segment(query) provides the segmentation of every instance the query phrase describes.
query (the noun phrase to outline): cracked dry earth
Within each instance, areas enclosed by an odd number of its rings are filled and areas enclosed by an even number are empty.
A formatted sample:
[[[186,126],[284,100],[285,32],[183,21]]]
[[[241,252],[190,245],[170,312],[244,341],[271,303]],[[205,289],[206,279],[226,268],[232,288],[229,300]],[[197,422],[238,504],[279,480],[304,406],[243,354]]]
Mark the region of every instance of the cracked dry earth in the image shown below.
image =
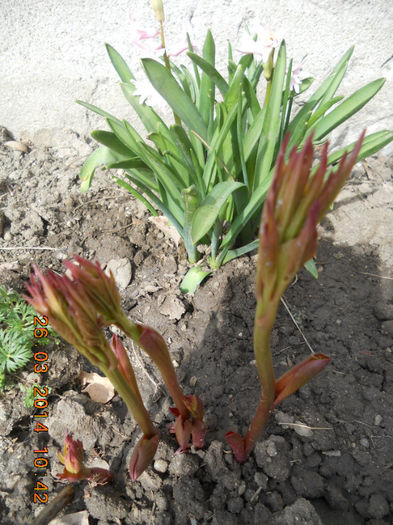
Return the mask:
[[[246,256],[225,266],[201,286],[194,295],[181,295],[178,286],[187,269],[185,258],[176,245],[150,222],[144,209],[122,189],[114,187],[107,172],[99,172],[89,193],[79,193],[78,172],[90,148],[88,144],[72,132],[47,150],[34,143],[26,154],[0,144],[0,206],[1,212],[0,283],[22,293],[33,263],[62,272],[62,260],[76,253],[114,268],[121,290],[123,306],[131,318],[159,329],[168,343],[185,394],[197,393],[204,401],[208,430],[204,450],[174,456],[177,445],[167,428],[172,419],[168,409],[171,403],[155,368],[126,340],[146,404],[162,436],[154,462],[136,483],[129,480],[126,466],[140,433],[118,395],[106,404],[95,402],[82,389],[79,373],[95,371],[74,349],[63,343],[49,345],[48,372],[38,380],[49,387],[47,432],[34,432],[34,409],[24,406],[25,389],[31,387],[38,375],[33,371],[34,361],[12,378],[14,385],[0,395],[0,522],[5,525],[30,523],[46,506],[32,503],[37,471],[47,487],[49,504],[64,485],[55,476],[63,470],[56,456],[63,443],[66,429],[83,442],[89,464],[109,467],[115,474],[112,484],[101,487],[82,482],[76,486],[72,500],[51,523],[182,525],[298,525],[387,525],[393,522],[393,282],[390,264],[393,254],[393,160],[380,155],[358,165],[334,209],[320,227],[321,240],[317,255],[318,281],[302,270],[285,295],[285,303],[279,311],[272,342],[274,362],[278,375],[310,353],[309,346],[332,357],[332,362],[323,373],[276,409],[254,452],[244,465],[237,464],[223,439],[226,430],[245,432],[258,400],[259,389],[252,348],[252,331],[255,302],[253,289],[256,255]],[[48,448],[46,469],[34,467],[35,449]]]

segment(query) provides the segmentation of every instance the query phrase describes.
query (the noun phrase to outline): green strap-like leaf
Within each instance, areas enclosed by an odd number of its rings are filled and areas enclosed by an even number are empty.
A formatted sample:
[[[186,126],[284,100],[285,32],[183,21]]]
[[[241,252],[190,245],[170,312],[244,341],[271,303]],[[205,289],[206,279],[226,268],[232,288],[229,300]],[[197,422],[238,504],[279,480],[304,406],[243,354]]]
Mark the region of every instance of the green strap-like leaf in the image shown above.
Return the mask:
[[[268,177],[271,167],[277,141],[279,137],[280,121],[280,116],[283,87],[286,71],[286,50],[285,41],[283,41],[280,47],[276,63],[274,70],[270,96],[267,106],[266,113],[264,120],[263,131],[263,136],[264,140],[260,142],[260,149],[258,153],[257,163],[255,173],[253,189],[255,190]]]
[[[191,231],[192,221],[194,214],[197,210],[200,203],[200,199],[198,191],[195,185],[191,185],[190,187],[183,189],[182,196],[185,204],[184,209],[184,245],[186,249],[188,255],[188,259],[190,263],[194,264],[200,258],[200,254],[197,250],[196,244],[192,240],[191,235]]]
[[[304,122],[308,120],[307,115],[310,115],[319,102],[325,103],[333,97],[345,74],[349,60],[353,52],[354,48],[353,45],[343,56],[328,76],[318,88],[308,101],[302,107],[288,126],[288,130],[292,137],[295,130],[299,130],[299,123],[300,121]],[[299,135],[302,134],[298,131]]]
[[[118,139],[128,148],[135,152],[135,154],[140,155],[140,145],[143,141],[139,135],[131,126],[127,129],[125,125],[125,121],[121,122],[116,119],[108,118],[107,120],[108,124]]]
[[[202,118],[197,109],[190,99],[180,87],[174,78],[163,65],[152,59],[146,58],[141,61],[148,77],[153,86],[163,97],[168,103],[176,115],[192,130],[193,130],[205,140],[207,140],[207,128]]]
[[[96,141],[100,143],[119,154],[126,157],[130,157],[136,154],[128,147],[121,141],[117,137],[114,133],[102,130],[95,130],[90,134]]]
[[[160,195],[163,203],[167,206],[180,224],[183,224],[183,214],[181,194],[176,177],[165,164],[157,151],[145,144],[141,138],[131,125],[126,120],[119,125],[111,119],[108,119],[108,124],[119,139],[126,145],[131,148],[152,171],[156,175],[159,186]]]
[[[106,168],[109,169],[135,169],[146,168],[146,166],[144,162],[138,157],[132,157],[134,158],[129,158],[129,159],[106,164]]]
[[[138,178],[135,177],[133,173],[131,173],[126,175],[128,179],[134,183],[138,188],[142,192],[147,195],[147,196],[156,206],[162,213],[171,223],[176,229],[181,237],[182,239],[184,236],[183,229],[181,225],[177,220],[173,214],[169,209],[157,196],[149,187],[143,185]]]
[[[146,193],[145,188],[147,188],[153,192],[158,193],[159,190],[155,175],[150,168],[127,168],[124,172],[124,176],[129,179],[139,187],[142,191]]]
[[[257,239],[237,249],[229,250],[226,255],[221,264],[225,264],[230,261],[241,256],[254,250],[258,249],[259,244],[259,240]]]
[[[209,152],[207,158],[203,176],[205,188],[209,188],[211,183],[214,183],[213,178],[213,174],[218,162],[219,151],[230,130],[231,126],[235,119],[237,114],[237,105],[234,105],[231,110],[227,116],[221,129],[217,128],[213,137]]]
[[[214,115],[215,86],[213,81],[207,73],[203,72],[201,78],[200,86],[199,111],[203,119],[207,126],[213,121]],[[208,30],[203,47],[203,59],[214,68],[215,62],[215,44],[210,30]]]
[[[291,104],[288,102],[292,100],[290,96],[291,92],[290,91],[290,85],[292,70],[293,61],[294,60],[290,59],[286,76],[285,88],[283,94],[282,99],[281,118],[279,135],[279,139],[276,144],[276,154],[278,149],[279,149],[282,143],[285,132],[285,127],[289,119],[288,116],[288,111],[291,112]]]
[[[244,67],[239,65],[236,71],[234,76],[229,85],[229,88],[225,97],[224,100],[225,107],[227,108],[228,112],[236,105],[239,104],[239,89],[242,83],[244,75]]]
[[[327,78],[325,82],[327,82],[328,87],[323,94],[320,101],[321,105],[326,103],[332,98],[333,98],[345,75],[347,70],[348,64],[354,50],[354,46],[351,46],[343,56],[331,74]],[[323,83],[320,88],[322,92],[323,87]],[[318,89],[315,95],[318,96]]]
[[[106,147],[105,146],[101,146],[92,153],[87,159],[83,165],[79,175],[81,182],[81,191],[86,192],[90,188],[95,171],[99,166],[114,162],[120,159],[118,155]]]
[[[134,77],[126,62],[116,50],[110,45],[106,43],[105,46],[110,59],[112,63],[122,82],[129,82],[130,80],[134,80]]]
[[[242,211],[237,216],[224,238],[220,248],[227,251],[231,248],[240,232],[245,226],[264,201],[269,188],[273,173],[273,168],[270,173],[263,183],[255,189],[248,203]]]
[[[382,87],[385,82],[384,77],[373,81],[358,90],[346,99],[338,106],[329,113],[322,119],[320,121],[315,128],[315,140],[319,140],[328,134],[332,130],[362,108]]]
[[[76,100],[76,103],[94,112],[107,119],[108,118],[112,119],[112,120],[118,122],[116,123],[121,124],[121,121],[111,114],[101,109],[96,106],[80,100]]]
[[[358,161],[368,157],[379,151],[381,149],[388,144],[393,141],[393,131],[389,130],[384,130],[366,136],[363,141],[358,157]],[[334,164],[338,162],[346,151],[349,153],[352,151],[357,141],[355,141],[349,145],[344,147],[328,156],[327,163],[328,161],[328,165]]]
[[[253,119],[255,119],[261,110],[261,108],[254,88],[248,78],[244,75],[242,86],[247,100],[247,104],[250,109]]]
[[[245,186],[243,183],[231,181],[224,181],[216,185],[203,201],[196,211],[194,212],[191,229],[191,238],[193,243],[196,244],[210,229],[214,224],[219,214],[221,209],[227,201],[228,197],[237,189]]]
[[[263,107],[254,120],[247,132],[244,138],[244,155],[245,161],[247,161],[255,145],[258,141],[262,133],[266,111],[266,107]]]
[[[193,62],[201,68],[209,77],[214,83],[217,87],[224,98],[228,90],[228,84],[218,71],[211,64],[195,53],[189,51],[187,54]]]
[[[117,184],[125,189],[144,204],[145,206],[150,212],[153,216],[157,216],[158,214],[157,212],[147,200],[144,196],[129,184],[120,178],[115,176],[114,175],[113,179]]]
[[[318,279],[318,271],[316,265],[316,264],[313,258],[310,258],[304,265],[304,266],[311,275],[316,279]]]
[[[182,283],[180,285],[180,290],[184,293],[194,293],[198,287],[205,278],[213,272],[207,271],[202,270],[199,266],[195,266],[189,269],[189,270],[183,279]]]
[[[312,126],[313,128],[317,123],[331,107],[341,101],[344,97],[342,96],[338,96],[329,100],[325,103],[320,105],[317,110],[313,113],[308,121],[308,128],[309,130]]]

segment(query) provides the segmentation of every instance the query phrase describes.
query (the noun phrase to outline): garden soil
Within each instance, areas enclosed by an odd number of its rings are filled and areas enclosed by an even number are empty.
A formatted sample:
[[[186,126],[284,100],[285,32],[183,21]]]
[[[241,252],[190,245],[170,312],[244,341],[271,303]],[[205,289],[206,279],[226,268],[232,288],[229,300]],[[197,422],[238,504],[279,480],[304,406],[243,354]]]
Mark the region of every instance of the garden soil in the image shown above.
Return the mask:
[[[146,404],[162,437],[153,463],[136,483],[131,481],[126,468],[134,446],[141,434],[118,394],[105,404],[94,401],[83,391],[81,372],[99,372],[66,343],[50,342],[47,373],[35,374],[33,359],[24,370],[8,377],[13,384],[0,394],[0,523],[7,525],[49,522],[38,517],[65,485],[55,476],[63,470],[56,453],[63,446],[66,430],[83,442],[88,464],[110,468],[114,473],[113,483],[103,486],[85,482],[77,483],[71,502],[62,509],[53,524],[212,525],[339,525],[387,525],[393,523],[393,273],[390,265],[393,255],[393,160],[379,155],[357,165],[341,197],[321,225],[317,258],[318,280],[302,270],[285,294],[272,335],[272,351],[277,376],[309,355],[312,350],[330,355],[332,363],[318,376],[274,411],[262,436],[246,464],[238,465],[223,437],[228,430],[246,433],[260,393],[252,346],[256,255],[245,256],[216,271],[194,294],[183,295],[178,287],[188,268],[182,249],[150,220],[142,205],[113,183],[109,172],[99,171],[88,193],[80,193],[78,174],[91,146],[71,131],[64,140],[54,137],[54,148],[41,148],[38,135],[26,153],[18,150],[3,127],[0,146],[0,284],[23,293],[33,265],[63,273],[62,260],[76,254],[112,267],[121,286],[122,305],[131,319],[157,328],[167,341],[184,393],[199,395],[204,402],[207,431],[204,449],[176,455],[177,443],[167,426],[174,421],[170,411],[171,401],[154,365],[125,339]],[[36,384],[49,387],[46,424],[48,432],[35,432],[38,410],[25,406],[26,391]],[[37,481],[48,487],[35,493],[48,496],[48,504],[32,503]],[[48,454],[34,453],[47,447]],[[35,462],[37,455],[48,460]]]

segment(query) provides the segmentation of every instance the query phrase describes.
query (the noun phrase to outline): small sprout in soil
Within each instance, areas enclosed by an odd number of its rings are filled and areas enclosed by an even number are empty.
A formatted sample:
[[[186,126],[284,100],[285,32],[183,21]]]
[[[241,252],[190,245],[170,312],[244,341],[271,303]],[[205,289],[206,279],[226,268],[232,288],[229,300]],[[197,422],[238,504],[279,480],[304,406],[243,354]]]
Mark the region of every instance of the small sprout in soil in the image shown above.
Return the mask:
[[[95,467],[89,468],[84,465],[83,458],[83,443],[79,440],[74,440],[67,430],[63,452],[58,451],[58,456],[59,460],[65,467],[62,474],[57,474],[58,479],[74,482],[82,480],[87,480],[95,483],[101,485],[109,483],[113,478],[112,472],[106,469]]]

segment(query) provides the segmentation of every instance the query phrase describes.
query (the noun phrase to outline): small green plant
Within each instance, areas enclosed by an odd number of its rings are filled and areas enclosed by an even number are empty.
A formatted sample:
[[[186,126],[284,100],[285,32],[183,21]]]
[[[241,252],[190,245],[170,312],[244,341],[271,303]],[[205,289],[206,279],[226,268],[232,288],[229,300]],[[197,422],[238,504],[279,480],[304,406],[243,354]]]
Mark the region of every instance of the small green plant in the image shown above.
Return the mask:
[[[112,481],[113,477],[113,473],[109,470],[97,467],[90,468],[85,466],[84,461],[83,443],[79,440],[74,440],[72,436],[67,430],[64,444],[63,451],[58,451],[58,459],[64,466],[63,473],[57,474],[57,477],[61,480],[66,480],[70,482],[77,482],[83,480],[87,480],[102,485],[106,484]]]
[[[32,356],[33,343],[37,341],[34,337],[34,326],[33,321],[36,314],[35,310],[17,293],[0,286],[0,389],[4,388],[6,381],[6,373],[13,373],[22,368],[26,365]],[[40,345],[48,344],[49,340],[44,338],[40,340]],[[51,330],[51,335],[56,337],[55,331]]]
[[[31,408],[34,406],[34,402],[36,398],[41,398],[41,394],[37,392],[37,385],[29,387],[26,387],[22,385],[21,388],[22,392],[25,392],[25,405],[27,408]],[[52,390],[52,388],[47,385],[40,385],[40,389],[47,389],[48,394],[50,394]],[[36,395],[34,395],[35,390],[36,391]]]
[[[154,216],[161,212],[177,231],[183,241],[191,267],[181,286],[183,292],[193,291],[207,274],[230,260],[257,248],[256,232],[263,203],[270,186],[279,151],[286,133],[290,133],[289,147],[301,148],[312,133],[314,144],[325,144],[330,133],[358,111],[377,94],[385,82],[383,78],[377,79],[362,87],[346,98],[337,95],[353,51],[353,47],[346,52],[329,75],[295,113],[296,99],[310,89],[313,78],[301,76],[301,67],[287,56],[286,43],[265,30],[246,35],[236,50],[244,56],[236,59],[233,47],[229,43],[226,78],[217,70],[215,41],[209,30],[199,54],[188,35],[188,46],[183,47],[191,61],[191,67],[180,65],[169,56],[179,55],[166,46],[163,24],[164,18],[162,2],[152,2],[161,29],[153,31],[133,27],[135,52],[141,51],[149,58],[142,58],[142,65],[147,78],[146,84],[138,80],[118,52],[111,45],[106,46],[109,57],[120,78],[122,92],[146,129],[147,139],[143,138],[130,123],[86,102],[77,102],[104,117],[110,130],[94,130],[91,136],[102,145],[89,156],[80,173],[82,192],[90,187],[95,170],[99,165],[118,170],[113,180],[141,201]],[[358,160],[374,153],[393,140],[393,131],[385,130],[368,135],[363,143]],[[328,165],[337,165],[346,150],[354,149],[354,143],[328,155]],[[161,103],[173,111],[174,123],[165,122],[157,111]],[[200,262],[206,262],[209,269],[202,269]],[[205,260],[201,259],[204,248]]]

